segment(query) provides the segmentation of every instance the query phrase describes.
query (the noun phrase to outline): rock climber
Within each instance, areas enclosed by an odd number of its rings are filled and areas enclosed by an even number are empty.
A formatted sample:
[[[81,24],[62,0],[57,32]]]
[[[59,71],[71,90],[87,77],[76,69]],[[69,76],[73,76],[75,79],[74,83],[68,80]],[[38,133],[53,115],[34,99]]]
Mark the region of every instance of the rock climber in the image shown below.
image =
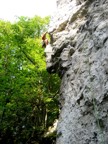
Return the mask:
[[[50,34],[47,32],[46,32],[42,35],[42,47],[44,48],[44,52],[46,57],[46,62],[49,63],[50,63],[52,54],[53,53],[52,49],[52,45],[51,44],[49,39],[49,42],[46,36],[47,33],[48,33],[50,37]]]
[[[49,43],[48,39],[46,38],[46,34],[49,32],[45,32],[42,36],[42,47],[45,48],[46,48],[46,47]]]

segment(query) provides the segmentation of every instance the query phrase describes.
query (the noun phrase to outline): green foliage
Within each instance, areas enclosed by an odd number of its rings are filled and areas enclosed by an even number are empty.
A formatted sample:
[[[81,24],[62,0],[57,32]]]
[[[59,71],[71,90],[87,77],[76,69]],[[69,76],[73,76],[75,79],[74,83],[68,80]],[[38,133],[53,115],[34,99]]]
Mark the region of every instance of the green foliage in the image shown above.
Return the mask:
[[[59,82],[60,84],[59,78],[55,75],[49,75],[46,71],[46,66],[45,62],[44,51],[41,45],[41,34],[47,30],[47,26],[49,21],[49,17],[43,18],[37,16],[31,19],[24,17],[20,17],[18,22],[11,24],[10,22],[0,21],[0,143],[4,144],[16,143],[14,144],[24,143],[22,144],[28,143],[28,144],[32,141],[39,143],[42,139],[43,134],[50,125],[52,125],[53,121],[57,118],[58,114],[58,102],[57,98],[58,96]]]

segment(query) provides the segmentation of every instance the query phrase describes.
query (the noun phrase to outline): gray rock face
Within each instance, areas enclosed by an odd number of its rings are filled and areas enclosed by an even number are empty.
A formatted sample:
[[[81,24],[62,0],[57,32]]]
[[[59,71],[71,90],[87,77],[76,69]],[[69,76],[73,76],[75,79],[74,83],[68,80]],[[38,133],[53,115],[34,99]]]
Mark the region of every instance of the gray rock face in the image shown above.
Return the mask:
[[[57,129],[57,144],[108,144],[108,0],[58,0],[57,3],[58,7],[58,11],[52,18],[49,30],[53,38],[51,45],[52,45],[53,52],[50,57],[50,61],[47,65],[47,68],[50,73],[54,72],[58,73],[62,80],[61,85],[59,102],[60,100],[60,112],[59,121]]]

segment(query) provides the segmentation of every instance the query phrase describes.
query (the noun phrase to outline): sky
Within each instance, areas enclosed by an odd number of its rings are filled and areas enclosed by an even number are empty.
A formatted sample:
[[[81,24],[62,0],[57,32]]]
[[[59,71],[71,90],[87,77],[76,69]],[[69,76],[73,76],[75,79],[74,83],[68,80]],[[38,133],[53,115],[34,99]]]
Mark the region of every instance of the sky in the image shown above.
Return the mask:
[[[0,0],[0,19],[11,21],[11,22],[16,20],[17,18],[17,17],[21,16],[25,16],[32,17],[36,15],[38,15],[42,17],[49,16],[47,15],[52,15],[56,10],[56,0]]]

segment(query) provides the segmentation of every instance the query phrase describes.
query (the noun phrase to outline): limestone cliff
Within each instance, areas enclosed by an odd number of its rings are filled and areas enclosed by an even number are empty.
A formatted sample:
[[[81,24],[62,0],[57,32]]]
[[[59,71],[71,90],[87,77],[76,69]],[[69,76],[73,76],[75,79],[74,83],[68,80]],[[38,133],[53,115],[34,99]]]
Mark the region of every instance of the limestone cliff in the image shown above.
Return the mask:
[[[49,31],[52,37],[51,41],[52,49],[49,60],[47,58],[47,69],[49,73],[58,73],[62,80],[61,85],[59,102],[60,100],[60,111],[59,122],[57,128],[57,144],[108,144],[108,0],[57,0],[57,11],[52,18],[50,25]]]

